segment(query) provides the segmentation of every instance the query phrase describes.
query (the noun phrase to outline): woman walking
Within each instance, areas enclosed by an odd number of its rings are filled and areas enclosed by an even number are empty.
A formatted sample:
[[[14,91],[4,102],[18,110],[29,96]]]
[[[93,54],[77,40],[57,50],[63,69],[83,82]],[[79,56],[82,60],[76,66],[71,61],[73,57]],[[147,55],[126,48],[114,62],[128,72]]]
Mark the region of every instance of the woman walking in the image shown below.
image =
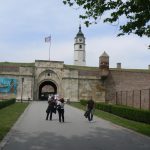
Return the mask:
[[[64,99],[62,98],[60,99],[59,99],[57,103],[57,107],[59,118],[59,122],[64,122]]]

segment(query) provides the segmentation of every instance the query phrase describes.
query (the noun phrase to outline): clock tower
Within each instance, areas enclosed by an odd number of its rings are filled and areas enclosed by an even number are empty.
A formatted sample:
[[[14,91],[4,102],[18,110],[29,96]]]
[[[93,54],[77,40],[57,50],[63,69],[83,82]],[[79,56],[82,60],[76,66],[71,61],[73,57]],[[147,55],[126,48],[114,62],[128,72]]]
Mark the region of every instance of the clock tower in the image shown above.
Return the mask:
[[[79,27],[79,31],[76,36],[75,38],[74,49],[74,65],[81,66],[85,66],[86,65],[86,61],[85,58],[86,60],[85,55],[86,55],[85,52],[85,39],[84,35],[81,30],[81,24]]]

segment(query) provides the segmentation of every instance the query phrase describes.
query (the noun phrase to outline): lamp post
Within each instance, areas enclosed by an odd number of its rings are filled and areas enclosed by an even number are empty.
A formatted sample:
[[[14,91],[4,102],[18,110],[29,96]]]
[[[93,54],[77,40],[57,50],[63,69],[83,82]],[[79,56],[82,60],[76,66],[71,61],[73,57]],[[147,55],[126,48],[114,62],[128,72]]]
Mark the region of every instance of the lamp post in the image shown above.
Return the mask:
[[[22,84],[21,97],[21,104],[22,102],[23,90],[23,86],[24,78],[22,76]]]

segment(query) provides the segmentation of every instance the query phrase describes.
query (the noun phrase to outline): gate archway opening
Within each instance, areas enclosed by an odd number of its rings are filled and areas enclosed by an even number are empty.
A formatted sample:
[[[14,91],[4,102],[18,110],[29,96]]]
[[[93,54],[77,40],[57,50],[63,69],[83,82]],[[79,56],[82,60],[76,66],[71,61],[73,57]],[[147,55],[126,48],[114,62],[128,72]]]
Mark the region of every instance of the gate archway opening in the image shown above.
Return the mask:
[[[57,94],[57,88],[56,84],[51,81],[45,81],[41,83],[39,87],[39,100],[47,100],[49,95],[52,95],[53,93],[53,95],[56,94]]]

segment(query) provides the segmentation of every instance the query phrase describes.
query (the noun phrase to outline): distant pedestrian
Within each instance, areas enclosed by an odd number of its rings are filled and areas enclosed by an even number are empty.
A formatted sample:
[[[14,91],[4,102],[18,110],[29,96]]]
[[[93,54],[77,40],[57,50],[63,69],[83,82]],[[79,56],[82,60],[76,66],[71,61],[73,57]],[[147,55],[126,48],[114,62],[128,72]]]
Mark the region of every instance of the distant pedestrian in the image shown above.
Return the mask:
[[[95,104],[94,100],[93,100],[91,96],[87,103],[86,108],[86,113],[85,114],[89,121],[92,121],[93,120],[93,116]]]
[[[59,122],[64,122],[64,99],[62,98],[58,100],[57,103],[57,109],[59,117]]]

